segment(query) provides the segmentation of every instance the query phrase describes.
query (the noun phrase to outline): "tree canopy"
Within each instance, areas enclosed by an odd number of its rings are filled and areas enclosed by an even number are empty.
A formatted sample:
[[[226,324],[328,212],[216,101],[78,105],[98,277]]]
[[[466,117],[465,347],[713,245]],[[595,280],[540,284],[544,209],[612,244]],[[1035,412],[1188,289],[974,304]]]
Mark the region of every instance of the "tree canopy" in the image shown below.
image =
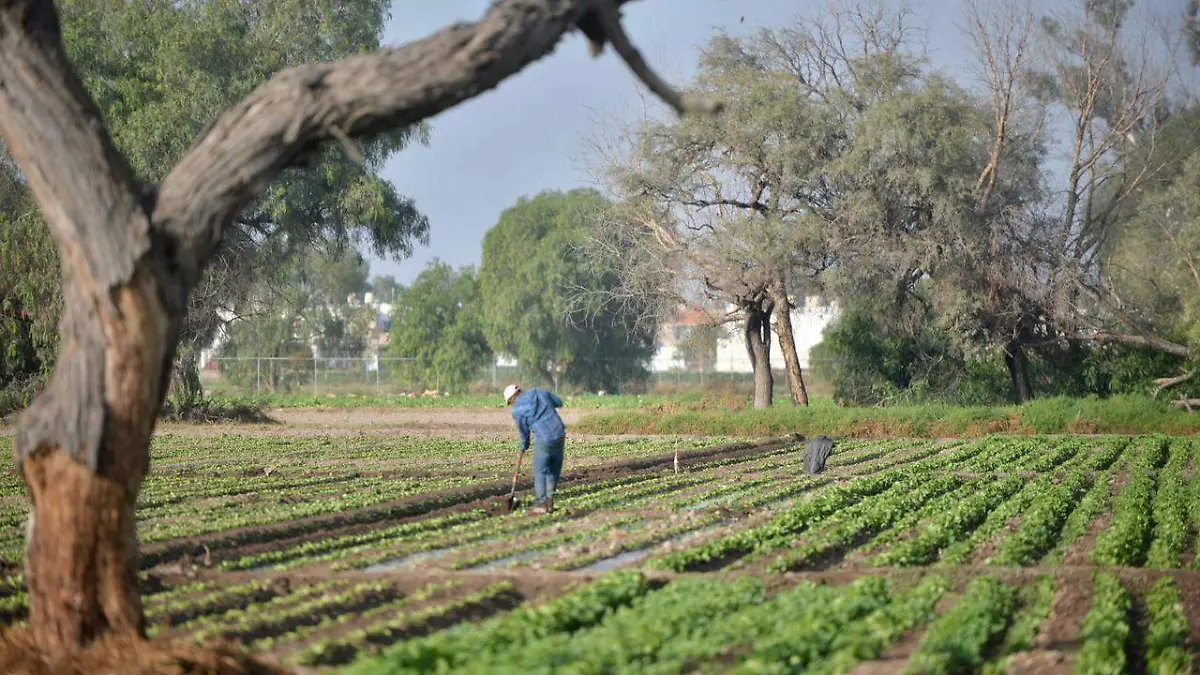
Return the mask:
[[[596,190],[578,189],[567,192],[549,191],[522,200],[502,213],[498,223],[485,235],[480,273],[487,340],[496,352],[515,357],[526,371],[547,384],[559,384],[560,378],[584,389],[618,391],[622,382],[642,377],[653,349],[656,325],[644,322],[637,306],[611,301],[607,293],[619,283],[619,278],[583,249],[584,237],[611,206]]]
[[[246,3],[229,0],[177,3],[141,0],[116,6],[101,0],[70,0],[59,3],[65,47],[114,139],[140,180],[158,183],[220,111],[248,94],[272,74],[290,66],[377,50],[391,4],[380,0],[357,0],[347,3],[276,0]],[[324,148],[309,158],[307,167],[289,169],[234,220],[191,302],[180,348],[181,366],[182,398],[195,397],[198,380],[189,376],[197,350],[211,341],[222,323],[218,310],[241,310],[264,295],[263,287],[280,283],[279,276],[312,248],[332,251],[334,257],[357,246],[383,257],[406,258],[415,244],[427,242],[428,222],[412,203],[378,175],[385,161],[413,141],[425,139],[426,127],[418,125],[400,128],[359,144],[360,163],[336,146]],[[45,300],[60,295],[57,263],[49,236],[23,183],[4,187],[30,206],[23,211],[22,241],[39,255],[22,264],[29,276],[22,282],[23,306],[37,306],[20,334],[22,353],[38,355],[36,360],[24,359],[20,378],[48,371],[54,364],[59,303]],[[17,291],[0,286],[0,303],[17,304]]]
[[[392,357],[415,358],[416,374],[424,380],[426,388],[437,386],[453,393],[461,393],[466,386],[492,358],[492,352],[484,333],[484,308],[479,277],[475,269],[471,266],[456,270],[441,260],[432,260],[409,287],[400,292],[394,304],[390,349]]]

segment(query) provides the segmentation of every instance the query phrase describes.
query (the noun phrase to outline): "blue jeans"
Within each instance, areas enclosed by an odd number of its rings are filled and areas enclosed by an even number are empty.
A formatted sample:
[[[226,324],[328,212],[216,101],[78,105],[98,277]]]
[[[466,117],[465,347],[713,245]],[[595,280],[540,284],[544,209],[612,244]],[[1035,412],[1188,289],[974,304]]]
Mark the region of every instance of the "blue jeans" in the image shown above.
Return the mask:
[[[535,442],[533,456],[533,469],[535,500],[535,504],[541,504],[553,496],[562,471],[565,446],[565,437],[544,443]]]

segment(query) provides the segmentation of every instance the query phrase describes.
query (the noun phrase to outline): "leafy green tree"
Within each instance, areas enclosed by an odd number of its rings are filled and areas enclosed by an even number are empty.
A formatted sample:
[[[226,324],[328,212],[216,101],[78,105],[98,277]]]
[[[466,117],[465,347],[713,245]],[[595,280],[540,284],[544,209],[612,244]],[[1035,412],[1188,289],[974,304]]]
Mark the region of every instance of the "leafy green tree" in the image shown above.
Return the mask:
[[[360,305],[355,307],[348,304],[349,295],[362,293],[367,286],[369,264],[356,252],[335,249],[326,252],[314,251],[293,258],[292,264],[263,284],[243,302],[244,313],[229,324],[230,339],[222,348],[222,357],[243,357],[302,358],[310,361],[306,366],[271,365],[271,377],[262,381],[263,364],[252,361],[231,359],[223,364],[223,370],[230,379],[243,387],[255,383],[273,391],[289,390],[306,379],[311,382],[314,354],[326,358],[363,358],[374,327],[375,310]]]
[[[282,172],[334,141],[356,156],[354,141],[433,116],[486,91],[552,52],[568,31],[578,28],[589,36],[594,54],[610,36],[639,77],[680,112],[719,110],[719,105],[682,98],[635,57],[614,14],[624,0],[601,6],[584,0],[501,0],[474,24],[457,24],[432,37],[373,54],[286,69],[219,115],[154,190],[137,179],[66,54],[58,12],[52,0],[16,0],[0,4],[0,109],[4,118],[0,133],[29,180],[63,263],[63,353],[44,392],[21,416],[13,457],[33,502],[26,534],[30,645],[17,660],[67,663],[107,636],[129,643],[145,637],[145,618],[139,592],[135,507],[150,459],[150,441],[166,395],[188,301],[239,213]],[[305,28],[327,40],[320,17],[303,16]],[[346,4],[338,1],[330,13],[345,13]],[[244,658],[245,670],[262,669]],[[141,25],[152,36],[159,26]]]
[[[58,343],[57,320],[62,301],[58,283],[59,259],[52,241],[46,236],[34,200],[19,179],[15,166],[8,162],[0,162],[0,271],[0,351],[0,415],[5,415],[14,408],[28,404],[40,381],[50,372]]]
[[[346,303],[351,295],[355,295],[360,303],[365,292],[371,288],[368,282],[369,274],[369,262],[355,250],[340,251],[335,249],[323,255],[308,255],[304,261],[305,275],[311,288],[327,303],[333,305],[341,305]]]
[[[379,0],[301,2],[297,0],[213,0],[195,3],[168,3],[143,0],[115,5],[101,0],[69,0],[58,3],[65,46],[115,141],[141,179],[153,184],[161,180],[193,141],[220,112],[280,70],[300,63],[329,60],[377,49],[391,3]],[[243,304],[259,304],[280,270],[296,264],[298,257],[311,248],[363,246],[378,255],[400,258],[409,255],[415,243],[428,241],[428,221],[378,173],[387,159],[413,141],[426,138],[424,125],[391,132],[359,144],[361,164],[347,157],[341,146],[325,147],[309,159],[310,168],[289,169],[226,230],[220,251],[192,297],[181,341],[172,396],[176,403],[194,401],[200,394],[194,359],[220,328],[219,309],[248,313]],[[25,245],[39,251],[53,248],[43,225],[29,224]],[[56,335],[57,311],[34,314],[34,333]],[[39,284],[58,286],[57,268],[39,266]],[[43,355],[42,368],[51,367],[54,348],[38,348]]]
[[[1189,358],[1200,349],[1200,260],[1197,252],[1200,246],[1200,154],[1194,154],[1183,162],[1178,174],[1169,182],[1146,195],[1130,218],[1123,222],[1106,262],[1109,275],[1121,298],[1130,310],[1140,331],[1170,339],[1179,346],[1174,356]]]
[[[584,239],[611,205],[596,191],[578,188],[569,192],[549,191],[521,200],[502,214],[497,224],[485,235],[480,276],[488,343],[498,352],[514,356],[524,369],[544,382],[557,386],[561,375],[568,382],[584,389],[618,391],[621,383],[646,377],[646,364],[652,354],[656,326],[643,321],[643,309],[635,304],[614,302],[610,293],[621,281],[614,271],[584,249]]]
[[[393,312],[396,317],[392,327],[390,350],[395,357],[415,358],[418,373],[427,388],[437,384],[447,391],[458,392],[463,390],[493,356],[484,334],[483,302],[479,277],[474,268],[469,266],[456,270],[438,259],[431,261],[413,283],[398,296]]]
[[[392,275],[377,275],[370,281],[371,289],[374,293],[378,302],[393,303],[398,295],[403,291],[403,288]]]

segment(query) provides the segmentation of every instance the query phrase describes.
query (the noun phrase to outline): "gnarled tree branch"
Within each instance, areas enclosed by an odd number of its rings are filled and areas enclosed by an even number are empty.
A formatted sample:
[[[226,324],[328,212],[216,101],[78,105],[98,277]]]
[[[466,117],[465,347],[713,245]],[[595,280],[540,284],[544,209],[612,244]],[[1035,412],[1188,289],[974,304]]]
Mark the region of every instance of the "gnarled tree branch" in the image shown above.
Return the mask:
[[[184,155],[157,191],[142,188],[108,136],[96,107],[65,55],[57,13],[51,0],[0,0],[0,133],[27,176],[61,254],[65,297],[60,355],[48,389],[21,418],[14,455],[33,501],[26,566],[34,640],[52,656],[66,655],[108,630],[143,633],[143,618],[137,586],[133,507],[149,462],[149,441],[164,398],[187,299],[233,218],[285,168],[313,155],[323,142],[336,139],[353,154],[353,139],[416,123],[482,93],[551,52],[570,29],[582,24],[595,46],[607,39],[647,84],[679,110],[715,110],[718,106],[691,106],[653,74],[627,41],[616,14],[627,0],[500,0],[480,22],[456,25],[423,40],[379,53],[285,70],[220,116]]]
[[[1115,333],[1104,331],[1098,331],[1082,334],[1078,338],[1102,343],[1121,344],[1147,348],[1167,354],[1192,359],[1197,355],[1188,346],[1162,338],[1150,335]]]

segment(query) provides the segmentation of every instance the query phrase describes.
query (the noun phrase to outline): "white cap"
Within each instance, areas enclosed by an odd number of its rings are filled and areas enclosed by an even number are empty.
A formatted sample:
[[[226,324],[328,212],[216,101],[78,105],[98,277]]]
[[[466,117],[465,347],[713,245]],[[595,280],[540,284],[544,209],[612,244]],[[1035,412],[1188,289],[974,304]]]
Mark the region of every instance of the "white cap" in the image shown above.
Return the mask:
[[[503,396],[506,403],[510,401],[520,390],[516,384],[510,384],[504,389]]]

